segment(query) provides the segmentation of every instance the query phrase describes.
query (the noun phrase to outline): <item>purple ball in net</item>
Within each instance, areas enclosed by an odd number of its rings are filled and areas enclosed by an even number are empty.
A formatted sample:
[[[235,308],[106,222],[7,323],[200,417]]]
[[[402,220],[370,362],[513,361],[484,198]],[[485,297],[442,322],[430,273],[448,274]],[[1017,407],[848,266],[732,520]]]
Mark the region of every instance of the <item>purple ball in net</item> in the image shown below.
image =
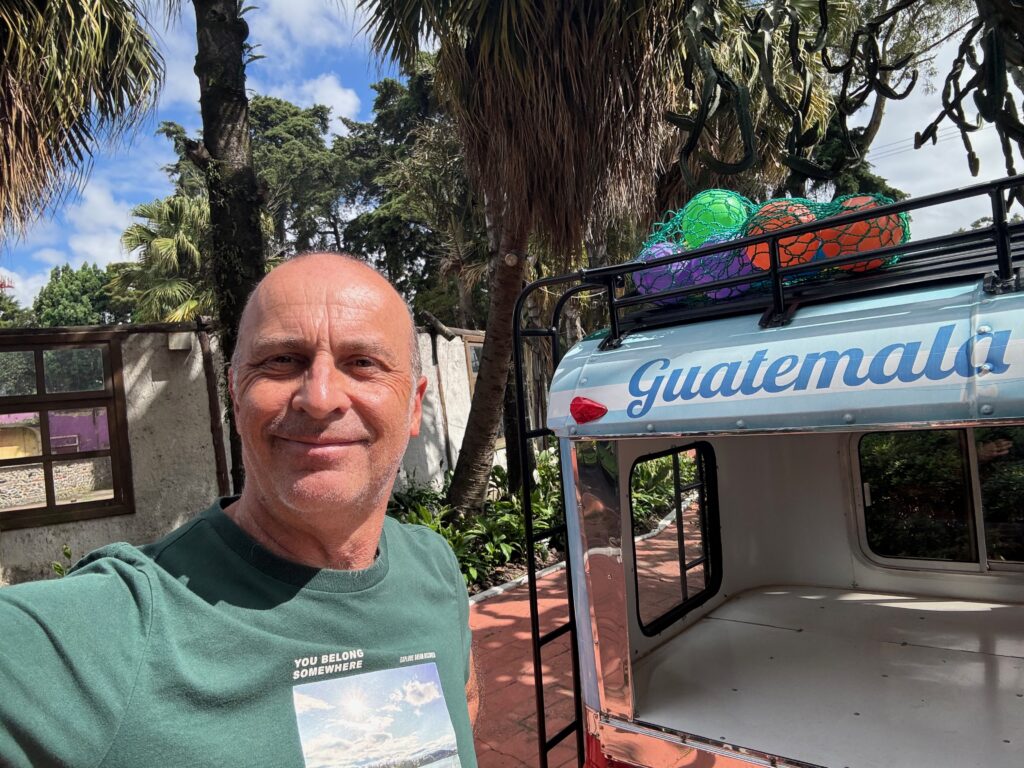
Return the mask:
[[[643,295],[658,293],[669,290],[693,285],[693,261],[681,261],[656,266],[633,273],[633,279],[639,293]],[[673,255],[682,255],[685,251],[684,247],[672,242],[658,242],[644,249],[638,256],[638,261],[645,262]],[[653,301],[658,304],[667,305],[677,302],[680,297]]]
[[[703,256],[693,261],[692,274],[693,284],[703,284],[739,276],[751,274],[755,271],[754,266],[741,250],[729,249]],[[741,295],[750,288],[748,282],[736,285],[707,291],[708,298],[717,300],[733,298]],[[727,242],[734,238],[730,235],[723,234],[710,237],[703,245],[709,245]]]

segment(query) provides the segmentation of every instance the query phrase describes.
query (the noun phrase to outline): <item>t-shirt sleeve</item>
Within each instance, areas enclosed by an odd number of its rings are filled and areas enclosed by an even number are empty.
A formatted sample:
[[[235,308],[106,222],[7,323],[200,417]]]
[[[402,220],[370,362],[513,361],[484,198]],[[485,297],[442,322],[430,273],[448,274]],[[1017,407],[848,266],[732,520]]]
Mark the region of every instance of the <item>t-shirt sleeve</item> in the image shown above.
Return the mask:
[[[470,679],[471,665],[471,649],[472,641],[469,620],[469,598],[465,580],[462,574],[460,566],[456,557],[450,547],[445,541],[444,546],[449,560],[452,573],[453,587],[459,614],[459,625],[462,636],[465,665],[464,673],[467,685]]]
[[[104,558],[88,563],[63,579],[0,588],[0,765],[17,768],[46,765],[99,766],[110,747],[127,708],[146,647],[151,620],[152,596],[148,577],[140,569],[116,559]]]

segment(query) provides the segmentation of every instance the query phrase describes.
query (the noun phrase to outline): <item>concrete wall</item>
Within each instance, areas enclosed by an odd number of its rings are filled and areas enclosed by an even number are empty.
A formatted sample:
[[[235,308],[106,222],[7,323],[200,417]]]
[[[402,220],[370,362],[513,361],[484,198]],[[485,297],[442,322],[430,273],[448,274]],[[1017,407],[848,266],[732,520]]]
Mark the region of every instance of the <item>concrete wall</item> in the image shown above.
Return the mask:
[[[432,483],[439,486],[446,472],[452,468],[457,458],[465,431],[471,398],[464,343],[460,336],[450,341],[441,336],[433,337],[437,352],[435,358],[432,337],[429,333],[419,333],[419,342],[423,371],[429,382],[423,405],[423,415],[420,435],[411,439],[402,467],[397,486]],[[445,416],[447,420],[447,438],[445,431]]]
[[[69,544],[76,559],[93,549],[114,541],[147,542],[163,535],[209,504],[217,495],[215,461],[202,357],[197,337],[193,333],[191,348],[179,351],[168,350],[168,333],[127,333],[123,339],[124,376],[135,507],[135,514],[0,532],[0,584],[51,576],[50,561],[60,559],[62,545]]]
[[[76,558],[115,540],[141,543],[156,540],[210,504],[218,493],[204,368],[198,340],[192,333],[191,349],[169,350],[167,333],[126,333],[123,340],[124,379],[135,504],[135,514],[0,532],[0,585],[52,576],[51,561],[60,559],[62,545],[68,544]],[[460,337],[450,341],[436,336],[436,358],[430,334],[420,333],[419,342],[424,374],[428,379],[420,436],[412,439],[398,479],[399,488],[412,483],[440,483],[462,444],[471,398],[464,345]]]

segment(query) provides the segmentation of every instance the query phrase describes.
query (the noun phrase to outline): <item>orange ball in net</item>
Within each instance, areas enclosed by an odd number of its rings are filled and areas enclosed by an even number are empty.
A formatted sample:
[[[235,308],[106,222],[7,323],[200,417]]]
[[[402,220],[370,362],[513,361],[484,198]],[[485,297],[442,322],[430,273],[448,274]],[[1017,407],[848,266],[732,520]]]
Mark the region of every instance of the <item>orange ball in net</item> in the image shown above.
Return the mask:
[[[752,236],[770,233],[815,220],[815,216],[809,207],[796,201],[780,199],[767,202],[753,213],[744,230],[744,236]],[[816,256],[820,243],[817,232],[810,232],[779,240],[779,251],[780,265],[784,267],[809,262]],[[766,242],[746,247],[745,252],[750,261],[759,269],[767,271],[770,267],[770,245]]]
[[[822,252],[826,258],[834,258],[859,252],[864,252],[898,244],[904,241],[904,228],[902,218],[897,214],[889,215],[824,229],[817,233],[821,241]],[[834,215],[845,215],[850,212],[880,207],[884,203],[869,195],[853,195],[839,200],[839,208]],[[886,259],[879,258],[857,263],[841,265],[839,269],[855,272],[862,272],[876,269],[885,263]]]

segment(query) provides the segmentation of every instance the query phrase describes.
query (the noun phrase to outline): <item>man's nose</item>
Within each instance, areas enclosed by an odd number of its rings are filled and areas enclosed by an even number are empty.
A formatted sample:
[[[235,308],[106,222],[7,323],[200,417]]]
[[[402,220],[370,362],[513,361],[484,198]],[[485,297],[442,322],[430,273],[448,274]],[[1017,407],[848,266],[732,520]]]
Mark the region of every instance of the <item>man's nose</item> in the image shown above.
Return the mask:
[[[301,385],[293,399],[293,406],[298,410],[302,410],[310,416],[319,419],[325,418],[336,412],[344,413],[352,406],[348,393],[348,381],[343,372],[338,369],[331,355],[320,354],[314,357],[302,380]]]

